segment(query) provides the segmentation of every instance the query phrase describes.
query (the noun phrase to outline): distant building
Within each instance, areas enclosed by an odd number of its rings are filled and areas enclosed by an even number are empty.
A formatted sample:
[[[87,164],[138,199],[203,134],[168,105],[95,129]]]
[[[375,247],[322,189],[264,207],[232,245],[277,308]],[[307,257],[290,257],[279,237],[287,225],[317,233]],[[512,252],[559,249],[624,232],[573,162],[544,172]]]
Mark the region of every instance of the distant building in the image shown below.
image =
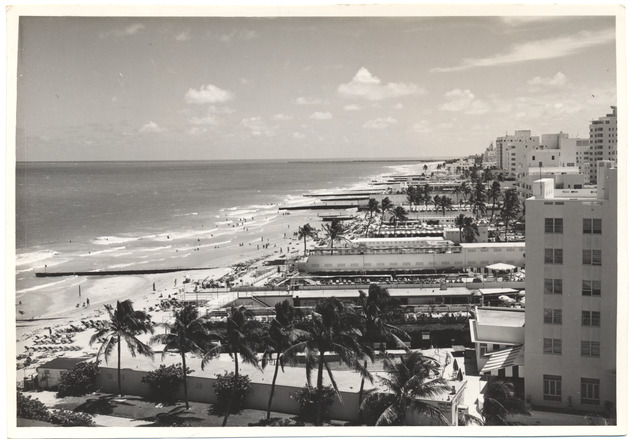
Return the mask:
[[[497,160],[497,164],[498,168],[508,173],[509,176],[515,177],[526,165],[527,157],[529,152],[539,148],[540,144],[540,138],[532,135],[530,130],[517,130],[514,135],[508,135],[496,138]]]
[[[616,395],[617,250],[617,172],[611,161],[597,163],[598,190],[555,190],[553,179],[542,179],[533,183],[533,197],[526,201],[526,264],[527,268],[526,285],[527,296],[525,342],[525,396],[532,405],[562,409],[571,408],[587,411],[606,411],[615,405]]]
[[[52,389],[58,386],[62,373],[71,370],[78,364],[86,361],[90,359],[90,357],[59,357],[47,362],[36,368],[38,376],[38,382],[41,389]]]
[[[588,154],[589,170],[589,178],[593,183],[597,177],[597,171],[596,162],[603,160],[609,160],[617,163],[617,106],[611,106],[612,112],[605,116],[591,122],[589,129],[589,149]]]

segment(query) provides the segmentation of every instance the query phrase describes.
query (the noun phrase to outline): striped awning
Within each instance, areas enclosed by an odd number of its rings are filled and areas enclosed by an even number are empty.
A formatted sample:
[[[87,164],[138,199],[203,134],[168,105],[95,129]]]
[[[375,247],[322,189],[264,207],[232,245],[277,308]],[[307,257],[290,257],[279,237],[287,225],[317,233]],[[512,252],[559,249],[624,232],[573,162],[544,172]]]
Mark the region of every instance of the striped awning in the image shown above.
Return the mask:
[[[488,354],[490,357],[480,372],[481,373],[489,372],[493,370],[501,369],[513,366],[517,363],[516,362],[517,358],[523,346],[521,345],[498,351],[496,351]]]

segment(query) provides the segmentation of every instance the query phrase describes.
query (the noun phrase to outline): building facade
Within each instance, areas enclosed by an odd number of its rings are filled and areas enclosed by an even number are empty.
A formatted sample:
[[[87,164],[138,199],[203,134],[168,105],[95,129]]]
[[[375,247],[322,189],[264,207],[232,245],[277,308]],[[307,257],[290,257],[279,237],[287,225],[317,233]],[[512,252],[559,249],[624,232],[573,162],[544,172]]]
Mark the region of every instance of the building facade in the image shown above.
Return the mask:
[[[525,347],[525,397],[532,405],[563,409],[568,408],[594,412],[608,412],[616,404],[616,347],[617,267],[617,174],[612,162],[598,162],[598,188],[595,194],[588,191],[556,191],[552,179],[537,180],[533,186],[534,196],[527,200],[526,217],[526,257],[527,275],[525,284],[527,293]]]
[[[613,161],[617,164],[617,106],[611,106],[612,112],[605,116],[591,122],[589,132],[589,143],[588,160],[590,165],[588,170],[590,179],[593,183],[597,177],[597,162],[603,160]]]

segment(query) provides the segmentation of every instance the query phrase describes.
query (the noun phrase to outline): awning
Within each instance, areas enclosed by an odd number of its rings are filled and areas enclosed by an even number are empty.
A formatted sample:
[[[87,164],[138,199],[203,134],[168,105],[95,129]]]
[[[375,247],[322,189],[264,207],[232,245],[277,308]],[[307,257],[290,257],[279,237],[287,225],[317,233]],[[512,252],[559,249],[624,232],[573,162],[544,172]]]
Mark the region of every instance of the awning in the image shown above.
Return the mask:
[[[506,368],[517,364],[517,358],[523,346],[521,345],[498,351],[493,352],[488,354],[490,357],[482,369],[481,368],[480,374],[494,370]]]
[[[486,268],[490,270],[503,271],[514,270],[516,267],[513,265],[502,263],[497,263],[490,265],[486,266]]]

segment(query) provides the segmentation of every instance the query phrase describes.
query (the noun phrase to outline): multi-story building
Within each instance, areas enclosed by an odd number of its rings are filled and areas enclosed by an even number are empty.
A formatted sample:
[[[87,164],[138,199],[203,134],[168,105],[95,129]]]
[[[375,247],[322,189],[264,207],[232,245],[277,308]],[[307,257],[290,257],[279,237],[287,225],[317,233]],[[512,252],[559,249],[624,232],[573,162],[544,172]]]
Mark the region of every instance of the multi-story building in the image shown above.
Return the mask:
[[[541,139],[537,136],[532,136],[530,130],[517,130],[514,135],[508,135],[496,138],[497,160],[497,164],[498,168],[506,172],[511,176],[516,176],[516,174],[526,166],[527,157],[529,152],[539,147]]]
[[[598,180],[597,191],[581,190],[555,190],[553,179],[537,180],[533,186],[534,196],[527,200],[526,217],[526,264],[527,270],[526,285],[527,297],[525,343],[525,397],[532,405],[556,408],[572,408],[587,411],[609,411],[616,406],[616,348],[617,266],[617,171],[612,162],[597,162]]]
[[[572,167],[577,166],[580,170],[581,173],[585,173],[583,169],[587,169],[583,165],[585,153],[589,148],[589,139],[564,137],[559,139],[560,159],[560,166],[567,167]]]
[[[589,133],[589,143],[588,160],[590,165],[588,170],[590,179],[593,183],[597,177],[597,167],[595,166],[598,161],[607,160],[617,163],[617,106],[611,106],[612,112],[605,116],[591,122]]]

